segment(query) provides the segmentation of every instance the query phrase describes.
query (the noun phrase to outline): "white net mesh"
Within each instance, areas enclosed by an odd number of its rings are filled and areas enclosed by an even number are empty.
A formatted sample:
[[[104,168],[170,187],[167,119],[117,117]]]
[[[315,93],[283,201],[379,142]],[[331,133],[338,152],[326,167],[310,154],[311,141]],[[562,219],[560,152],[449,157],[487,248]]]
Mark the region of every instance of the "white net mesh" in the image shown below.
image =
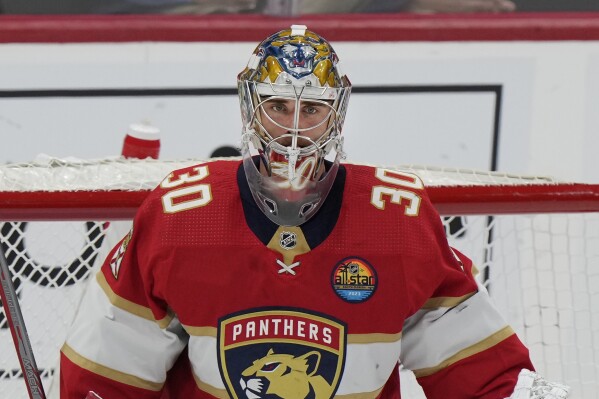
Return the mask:
[[[91,160],[75,159],[60,159],[47,156],[39,156],[37,162],[0,165],[0,191],[36,191],[123,190],[134,191],[151,189],[172,170],[202,162],[196,159],[178,160],[157,160],[149,158],[143,160],[118,157]],[[527,176],[464,169],[431,167],[416,165],[403,165],[390,167],[418,174],[427,186],[484,185],[543,184],[556,183],[551,177]]]
[[[449,235],[451,244],[473,257],[481,272],[479,278],[485,282],[493,299],[530,350],[532,358],[539,372],[549,380],[565,382],[573,387],[577,398],[597,398],[599,380],[599,213],[574,213],[568,214],[503,215],[491,217],[469,216],[461,218],[464,223],[464,236]]]
[[[61,159],[49,157],[39,157],[38,161],[30,163],[8,164],[0,166],[0,191],[14,191],[18,192],[41,191],[76,191],[87,190],[91,191],[106,190],[119,190],[134,191],[151,189],[172,170],[200,162],[199,160],[178,160],[168,161],[149,158],[142,160],[119,157],[92,160],[74,159]]]
[[[573,398],[596,399],[599,391],[599,213],[540,213],[509,215],[467,215],[442,217],[450,243],[473,259],[480,272],[478,276],[487,286],[497,305],[529,348],[539,372],[548,379],[567,383],[573,387]],[[0,242],[8,260],[42,378],[50,397],[56,397],[56,384],[51,386],[58,362],[59,350],[92,270],[98,267],[109,249],[128,231],[129,222],[84,221],[68,222],[56,220],[47,222],[15,221],[0,223]],[[63,160],[48,158],[37,163],[0,166],[0,194],[10,196],[10,192],[126,190],[131,192],[151,189],[172,170],[200,162],[196,160],[171,161],[110,159],[96,160]],[[552,178],[513,176],[495,173],[407,166],[401,170],[416,171],[430,187],[451,186],[458,195],[464,186],[480,185],[489,186],[556,185]],[[28,398],[4,314],[0,308],[0,396],[8,398]],[[406,398],[422,398],[418,387],[411,383],[402,387]],[[569,193],[561,192],[554,195],[563,197]],[[38,206],[46,206],[42,198]]]

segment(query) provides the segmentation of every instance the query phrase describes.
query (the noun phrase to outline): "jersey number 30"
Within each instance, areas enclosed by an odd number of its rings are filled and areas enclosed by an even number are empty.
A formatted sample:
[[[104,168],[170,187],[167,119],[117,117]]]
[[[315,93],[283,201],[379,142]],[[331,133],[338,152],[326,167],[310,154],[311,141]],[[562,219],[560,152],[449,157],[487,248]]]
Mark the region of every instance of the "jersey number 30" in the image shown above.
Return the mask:
[[[173,189],[164,194],[162,198],[163,209],[165,213],[174,213],[208,205],[212,200],[212,196],[210,184],[201,184],[200,182],[209,174],[207,166],[196,166],[189,172],[176,175],[172,174],[162,181],[160,186],[165,189]],[[187,183],[198,183],[178,188],[176,188]]]
[[[377,168],[375,172],[375,177],[387,185],[378,185],[373,187],[371,197],[371,204],[380,210],[384,210],[386,204],[385,197],[389,196],[388,200],[392,203],[399,205],[405,204],[405,215],[410,216],[418,216],[421,200],[421,196],[413,190],[422,190],[424,186],[421,180],[416,176],[412,174],[398,171],[381,168]]]

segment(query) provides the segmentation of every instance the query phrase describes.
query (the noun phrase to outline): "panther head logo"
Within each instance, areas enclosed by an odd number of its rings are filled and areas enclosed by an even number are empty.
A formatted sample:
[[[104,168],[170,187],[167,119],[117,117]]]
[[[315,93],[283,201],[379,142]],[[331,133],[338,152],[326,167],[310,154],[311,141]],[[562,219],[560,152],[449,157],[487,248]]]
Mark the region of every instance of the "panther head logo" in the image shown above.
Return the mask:
[[[251,366],[245,369],[239,382],[241,387],[248,399],[256,399],[276,396],[286,399],[303,399],[307,398],[324,399],[329,399],[333,393],[333,389],[322,376],[317,374],[321,358],[321,354],[317,351],[311,351],[303,355],[295,357],[288,354],[275,354],[271,348],[265,356],[253,362]]]
[[[282,50],[283,56],[281,59],[290,73],[298,78],[311,73],[313,69],[314,59],[317,54],[317,50],[309,44],[288,44],[283,45]]]
[[[313,312],[305,309],[279,307],[265,308],[246,309],[220,318],[218,325],[218,364],[222,379],[230,397],[234,399],[329,399],[334,396],[341,381],[344,371],[347,336],[347,328],[346,324],[325,314]]]

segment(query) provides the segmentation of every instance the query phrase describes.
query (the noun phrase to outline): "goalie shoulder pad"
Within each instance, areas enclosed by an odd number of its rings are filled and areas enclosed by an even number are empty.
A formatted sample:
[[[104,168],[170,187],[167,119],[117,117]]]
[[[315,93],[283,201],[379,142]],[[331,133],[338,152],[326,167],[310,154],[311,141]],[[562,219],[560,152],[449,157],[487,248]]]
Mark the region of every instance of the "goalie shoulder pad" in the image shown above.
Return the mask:
[[[570,389],[568,386],[558,383],[548,381],[535,372],[529,370],[523,369],[519,374],[517,383],[512,394],[508,399],[563,399],[568,398]]]

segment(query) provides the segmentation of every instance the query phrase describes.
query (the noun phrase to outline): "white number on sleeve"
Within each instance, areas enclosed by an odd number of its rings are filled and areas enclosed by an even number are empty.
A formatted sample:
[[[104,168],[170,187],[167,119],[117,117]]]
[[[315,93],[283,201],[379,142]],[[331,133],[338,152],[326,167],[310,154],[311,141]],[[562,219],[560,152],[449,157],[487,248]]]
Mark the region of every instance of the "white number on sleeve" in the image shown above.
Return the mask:
[[[406,204],[404,214],[408,216],[418,216],[421,200],[421,196],[416,192],[411,190],[420,190],[424,187],[422,181],[415,175],[409,173],[380,168],[376,168],[375,177],[379,180],[395,187],[391,187],[386,185],[374,186],[372,191],[371,202],[375,207],[381,210],[385,209],[386,202],[384,196],[390,196],[389,201],[397,205]]]
[[[209,184],[196,184],[172,190],[163,195],[162,199],[163,209],[165,213],[174,213],[208,205],[212,200],[211,188]],[[207,166],[198,166],[193,168],[191,172],[185,173],[175,176],[172,174],[163,180],[160,186],[163,188],[174,188],[187,183],[192,183],[199,182],[206,177],[209,173]]]
[[[191,172],[183,173],[177,176],[172,173],[163,180],[160,185],[163,188],[173,188],[186,183],[191,183],[200,181],[205,178],[209,174],[207,166],[195,166]]]

